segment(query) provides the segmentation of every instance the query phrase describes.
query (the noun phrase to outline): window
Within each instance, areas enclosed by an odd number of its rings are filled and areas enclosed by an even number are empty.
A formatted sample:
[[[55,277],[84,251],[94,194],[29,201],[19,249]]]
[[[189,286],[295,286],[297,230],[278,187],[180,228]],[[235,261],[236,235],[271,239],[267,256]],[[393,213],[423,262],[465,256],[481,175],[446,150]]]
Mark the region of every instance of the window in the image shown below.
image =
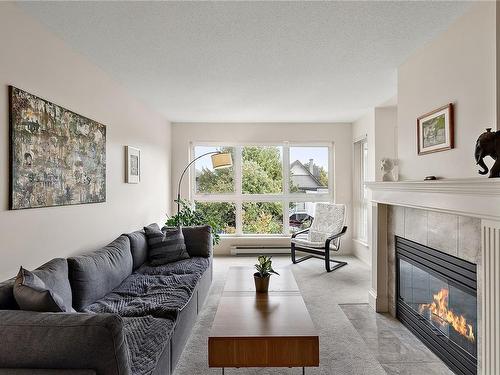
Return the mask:
[[[355,194],[354,198],[355,218],[355,238],[365,243],[366,243],[368,239],[368,191],[365,185],[367,178],[367,170],[368,162],[367,164],[368,151],[367,140],[365,138],[354,143],[354,175]]]
[[[225,224],[222,230],[221,234],[232,234],[236,232],[236,208],[234,203],[228,202],[195,202],[195,209],[203,212],[203,213],[215,218],[220,222]]]
[[[281,234],[283,231],[283,207],[281,202],[243,202],[242,206],[243,218],[242,216],[243,233],[248,234]]]
[[[192,157],[197,157],[208,152],[220,151],[231,152],[233,157],[233,168],[213,170],[209,156],[202,158],[195,163],[192,178],[191,200],[195,202],[195,207],[219,219],[225,224],[222,234],[229,235],[285,235],[310,226],[313,217],[314,203],[318,202],[333,201],[333,181],[332,154],[333,144],[291,144],[285,142],[277,144],[251,144],[229,145],[195,144],[192,149]]]
[[[206,157],[198,159],[195,163],[196,177],[195,179],[196,193],[201,194],[234,193],[235,189],[234,172],[234,167],[214,170],[212,166],[210,157],[207,155]],[[195,148],[194,158],[198,157],[204,154],[217,151],[228,152],[232,153],[234,160],[234,148],[230,147],[209,147],[201,146]]]

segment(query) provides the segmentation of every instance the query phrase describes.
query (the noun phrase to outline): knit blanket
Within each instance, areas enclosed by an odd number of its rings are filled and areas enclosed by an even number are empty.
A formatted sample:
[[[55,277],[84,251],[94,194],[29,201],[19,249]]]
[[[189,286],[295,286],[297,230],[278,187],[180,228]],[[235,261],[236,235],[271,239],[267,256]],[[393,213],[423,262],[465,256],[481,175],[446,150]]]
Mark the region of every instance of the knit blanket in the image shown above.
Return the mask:
[[[173,331],[175,324],[173,320],[154,318],[151,316],[143,317],[123,318],[123,327],[128,347],[129,348],[131,373],[135,375],[150,375],[154,370],[162,354],[169,342],[170,336]]]
[[[118,287],[106,296],[84,309],[85,312],[102,313],[114,313],[124,317],[140,317],[150,315],[157,318],[176,320],[178,312],[189,300],[200,277],[196,274],[176,275],[165,276],[156,275],[132,274]]]
[[[98,313],[115,313],[124,318],[124,329],[130,354],[132,375],[148,375],[152,373],[173,331],[180,310],[187,304],[193,293],[196,286],[204,271],[209,267],[210,261],[205,258],[193,258],[188,260],[155,267],[147,265],[143,266],[139,271],[131,275],[119,286],[103,298],[85,308],[83,312]]]
[[[202,257],[194,257],[189,259],[179,261],[158,266],[151,266],[148,262],[141,266],[136,272],[138,273],[152,275],[171,275],[194,274],[198,275],[200,278],[203,273],[210,265],[210,259]]]

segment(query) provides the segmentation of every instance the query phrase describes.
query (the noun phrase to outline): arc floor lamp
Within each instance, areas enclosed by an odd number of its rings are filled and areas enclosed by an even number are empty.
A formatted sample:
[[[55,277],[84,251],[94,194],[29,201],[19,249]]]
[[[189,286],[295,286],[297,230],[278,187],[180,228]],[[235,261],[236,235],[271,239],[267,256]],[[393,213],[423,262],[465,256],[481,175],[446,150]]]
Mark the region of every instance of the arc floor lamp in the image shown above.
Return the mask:
[[[181,189],[181,185],[183,178],[185,174],[188,170],[191,165],[196,161],[208,155],[212,155],[211,157],[212,165],[213,169],[217,169],[228,168],[233,166],[231,153],[218,151],[214,151],[212,152],[208,152],[201,155],[197,157],[187,164],[183,171],[179,180],[178,186],[177,203],[177,213],[179,213],[180,209]]]

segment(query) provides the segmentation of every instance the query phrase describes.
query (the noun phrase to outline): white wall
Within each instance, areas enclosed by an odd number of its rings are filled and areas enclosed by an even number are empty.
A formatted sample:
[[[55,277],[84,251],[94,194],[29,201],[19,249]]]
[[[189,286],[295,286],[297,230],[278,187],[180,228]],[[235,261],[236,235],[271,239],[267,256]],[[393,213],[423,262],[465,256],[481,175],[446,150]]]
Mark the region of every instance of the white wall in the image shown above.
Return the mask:
[[[0,126],[0,231],[0,280],[13,276],[21,265],[30,268],[36,267],[54,257],[62,257],[94,249],[109,242],[122,233],[134,230],[154,221],[163,221],[170,206],[170,126],[164,118],[156,114],[128,95],[101,71],[68,48],[63,42],[45,30],[11,3],[0,3],[0,10]],[[107,125],[107,202],[99,204],[8,211],[9,162],[8,129],[8,85],[13,85]],[[132,145],[141,148],[142,166],[141,184],[124,184],[124,145]]]
[[[383,172],[380,167],[380,163],[383,158],[397,158],[397,106],[389,106],[385,107],[375,107],[375,145],[374,156],[375,181],[382,181]]]
[[[496,3],[492,2],[479,2],[453,24],[448,30],[410,57],[398,70],[398,150],[400,162],[400,173],[404,179],[423,179],[427,174],[450,178],[479,177],[473,154],[477,137],[488,127],[497,128],[496,96]],[[417,156],[416,141],[416,119],[421,115],[450,102],[455,103],[455,149],[421,156]]]
[[[357,120],[352,124],[353,130],[353,143],[358,140],[366,136],[368,145],[368,172],[367,181],[382,181],[382,172],[380,168],[380,162],[383,157],[397,158],[397,114],[398,110],[396,105],[390,106],[376,107],[368,111],[364,116]]]
[[[375,168],[375,109],[372,108],[362,117],[356,121],[352,125],[352,143],[365,137],[366,137],[367,141],[368,151],[368,156],[367,181],[374,181],[376,173]]]
[[[352,124],[353,130],[352,144],[366,136],[368,149],[367,172],[367,181],[382,181],[382,173],[380,167],[380,160],[385,157],[396,158],[396,147],[397,107],[394,105],[372,108],[362,117]],[[353,242],[353,253],[367,264],[371,264],[371,245],[372,241],[371,222],[371,204],[368,207],[368,243],[363,243],[355,239]],[[353,184],[353,197],[355,196],[357,187]],[[368,200],[371,200],[371,192],[368,190]]]
[[[307,124],[289,123],[227,124],[205,123],[174,123],[172,127],[172,137],[175,141],[172,145],[172,199],[175,198],[178,180],[182,171],[189,160],[189,152],[190,142],[254,142],[258,143],[265,142],[334,142],[334,157],[335,161],[334,172],[336,202],[347,204],[349,213],[348,222],[349,229],[343,244],[343,253],[349,253],[351,249],[351,210],[352,180],[351,171],[352,159],[351,144],[352,136],[350,124]],[[232,245],[241,244],[280,245],[286,246],[290,243],[289,238],[240,238],[225,238],[214,252],[218,254],[228,254]],[[182,189],[182,196],[187,198],[189,191],[189,178],[184,178]]]

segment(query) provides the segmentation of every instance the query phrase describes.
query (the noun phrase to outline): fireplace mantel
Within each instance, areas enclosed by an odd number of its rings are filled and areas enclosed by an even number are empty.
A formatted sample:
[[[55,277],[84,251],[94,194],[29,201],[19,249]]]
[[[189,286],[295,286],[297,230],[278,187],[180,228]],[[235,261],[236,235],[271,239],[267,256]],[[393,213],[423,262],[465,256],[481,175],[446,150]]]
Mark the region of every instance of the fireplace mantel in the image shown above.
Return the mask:
[[[372,191],[372,201],[378,203],[432,210],[493,220],[500,220],[500,179],[476,178],[466,179],[447,179],[431,181],[372,182],[367,182],[366,186]]]
[[[478,275],[482,282],[481,291],[481,330],[479,346],[480,360],[479,374],[484,375],[500,375],[500,329],[500,307],[498,300],[500,293],[500,208],[500,179],[471,178],[469,179],[446,179],[433,181],[369,182],[365,184],[371,192],[372,203],[370,207],[371,227],[370,245],[372,256],[372,287],[369,293],[369,302],[379,312],[388,311],[388,229],[387,214],[389,206],[400,206],[480,218],[481,222],[481,261],[478,265]]]

